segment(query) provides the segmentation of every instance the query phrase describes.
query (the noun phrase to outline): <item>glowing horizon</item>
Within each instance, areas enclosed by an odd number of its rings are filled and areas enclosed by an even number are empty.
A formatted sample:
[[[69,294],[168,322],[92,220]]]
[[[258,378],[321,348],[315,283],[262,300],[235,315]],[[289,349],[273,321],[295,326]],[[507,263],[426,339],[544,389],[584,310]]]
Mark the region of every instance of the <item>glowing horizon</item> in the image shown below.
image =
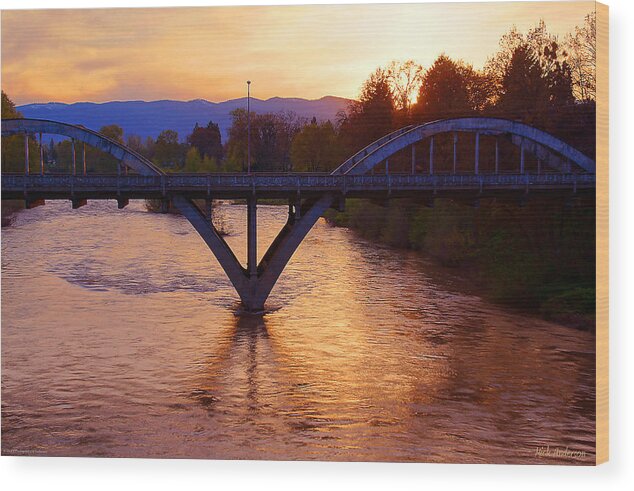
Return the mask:
[[[561,40],[594,9],[594,2],[550,2],[478,3],[332,5],[51,10],[2,11],[2,88],[16,104],[55,102],[98,102],[136,100],[185,100],[204,99],[217,102],[246,96],[246,79],[252,80],[251,96],[265,100],[275,96],[317,99],[326,96],[356,98],[362,83],[373,70],[394,60],[413,59],[427,68],[441,52],[480,68],[497,49],[500,37],[514,25],[523,33],[543,19],[548,29]]]

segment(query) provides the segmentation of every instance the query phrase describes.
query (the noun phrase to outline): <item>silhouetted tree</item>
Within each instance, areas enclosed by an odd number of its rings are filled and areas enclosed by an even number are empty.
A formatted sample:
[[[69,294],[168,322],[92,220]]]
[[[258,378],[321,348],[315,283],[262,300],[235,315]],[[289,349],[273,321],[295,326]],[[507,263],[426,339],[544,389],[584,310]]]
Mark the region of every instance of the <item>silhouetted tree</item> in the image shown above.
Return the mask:
[[[565,47],[568,53],[568,64],[570,65],[573,85],[573,93],[576,99],[580,101],[586,101],[595,100],[596,96],[596,13],[594,11],[586,15],[583,26],[576,26],[574,33],[568,34],[565,39]]]
[[[223,151],[219,126],[211,121],[210,120],[206,127],[201,127],[196,124],[192,132],[187,139],[188,144],[196,148],[201,158],[213,158],[218,162],[220,162],[223,156]]]
[[[515,119],[520,119],[526,122],[535,122],[536,115],[542,111],[545,102],[546,88],[546,82],[542,75],[542,71],[536,57],[527,45],[520,45],[515,49],[505,72],[502,77],[500,94],[497,106],[503,115]]]
[[[433,64],[424,74],[417,102],[412,111],[415,119],[419,121],[428,121],[443,118],[451,118],[471,115],[483,109],[488,102],[488,94],[484,80],[484,75],[478,73],[470,66],[461,61],[455,61],[443,54],[438,57]]]
[[[402,115],[404,122],[408,119],[411,107],[415,98],[417,97],[423,77],[423,67],[411,59],[403,62],[392,61],[387,69],[387,76],[391,89],[396,108]]]
[[[3,119],[14,118],[22,118],[22,115],[19,111],[18,112],[14,103],[7,95],[4,91],[1,91],[1,116]]]
[[[299,132],[305,122],[294,113],[258,114],[251,112],[251,167],[253,171],[286,170],[290,168],[290,160],[291,144],[295,135]],[[235,110],[231,113],[233,118],[232,125],[229,130],[229,137],[226,149],[227,158],[225,164],[227,168],[244,171],[247,167],[247,111],[241,108]]]
[[[395,109],[394,96],[391,88],[387,71],[378,67],[363,84],[359,100],[351,102],[345,112],[339,114],[339,129],[342,144],[348,153],[352,153],[390,132],[393,128]]]
[[[519,45],[514,51],[508,66],[502,78],[499,100],[496,108],[497,114],[507,118],[521,120],[548,130],[555,128],[560,120],[565,108],[573,105],[572,85],[569,67],[565,60],[561,60],[558,53],[559,49],[555,41],[545,47],[540,60],[533,49],[526,44]]]
[[[561,47],[556,36],[548,32],[545,22],[542,20],[525,34],[520,33],[515,26],[507,33],[502,36],[499,44],[500,48],[497,53],[487,60],[485,69],[495,89],[494,99],[501,97],[503,88],[502,84],[509,71],[511,62],[518,49],[524,50],[541,71],[541,75],[545,78],[547,85],[558,88],[554,90],[560,94],[554,97],[561,102],[569,99],[565,87],[567,83],[566,78],[570,76],[570,67],[566,60],[568,55]]]

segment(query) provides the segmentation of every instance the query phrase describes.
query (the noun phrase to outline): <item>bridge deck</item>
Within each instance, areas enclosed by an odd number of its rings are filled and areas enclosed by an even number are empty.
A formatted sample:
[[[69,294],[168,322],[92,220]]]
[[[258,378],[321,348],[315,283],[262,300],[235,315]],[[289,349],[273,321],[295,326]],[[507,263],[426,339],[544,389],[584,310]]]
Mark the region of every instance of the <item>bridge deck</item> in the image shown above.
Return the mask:
[[[242,198],[254,194],[260,199],[318,195],[329,193],[351,197],[405,197],[425,193],[447,194],[471,192],[477,194],[491,194],[523,191],[562,191],[595,188],[595,174],[499,174],[413,175],[409,174],[369,175],[269,174],[177,174],[158,176],[120,175],[93,175],[83,176],[2,174],[2,199],[19,199],[27,197],[34,199],[68,199],[73,198],[102,199],[127,198],[131,199],[160,198],[178,194],[193,198]]]

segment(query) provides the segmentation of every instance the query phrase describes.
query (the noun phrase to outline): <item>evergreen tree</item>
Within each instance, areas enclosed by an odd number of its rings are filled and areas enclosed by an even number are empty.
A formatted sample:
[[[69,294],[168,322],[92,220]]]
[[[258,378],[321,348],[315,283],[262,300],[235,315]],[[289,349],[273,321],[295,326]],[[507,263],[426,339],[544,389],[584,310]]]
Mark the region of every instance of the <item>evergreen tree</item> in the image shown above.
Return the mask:
[[[200,127],[197,122],[192,132],[188,137],[187,142],[188,144],[196,148],[201,158],[206,157],[213,158],[217,161],[221,160],[223,156],[223,151],[219,126],[211,121],[210,120],[206,127]]]
[[[478,83],[481,75],[474,71],[472,67],[460,61],[455,61],[443,54],[438,57],[433,64],[424,74],[417,102],[413,109],[414,118],[420,122],[429,121],[437,119],[461,117],[470,115],[483,108],[487,101],[487,96],[483,89],[485,84]]]
[[[7,95],[4,91],[1,91],[1,116],[3,119],[16,118],[22,118],[22,115],[19,111],[18,112],[14,103]]]

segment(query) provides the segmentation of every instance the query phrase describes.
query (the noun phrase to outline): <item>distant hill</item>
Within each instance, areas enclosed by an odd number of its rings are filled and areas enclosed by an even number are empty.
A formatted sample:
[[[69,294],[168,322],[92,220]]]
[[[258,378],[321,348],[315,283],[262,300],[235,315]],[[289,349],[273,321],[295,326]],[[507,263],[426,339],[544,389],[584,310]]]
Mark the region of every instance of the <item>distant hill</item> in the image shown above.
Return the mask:
[[[135,134],[144,137],[151,136],[156,138],[162,130],[171,129],[178,131],[180,141],[184,140],[191,132],[195,124],[206,125],[210,120],[218,124],[225,140],[231,123],[230,112],[237,108],[246,108],[246,97],[217,103],[200,99],[189,101],[164,100],[147,102],[143,101],[115,101],[103,103],[95,103],[81,102],[70,104],[52,102],[41,104],[28,104],[16,108],[27,118],[47,119],[81,125],[94,130],[98,130],[105,125],[116,124],[122,127],[125,135]],[[257,113],[277,113],[283,111],[291,111],[302,117],[310,118],[315,117],[320,121],[328,120],[335,121],[337,112],[347,107],[348,99],[330,96],[315,100],[276,97],[265,100],[251,98],[251,110]]]

